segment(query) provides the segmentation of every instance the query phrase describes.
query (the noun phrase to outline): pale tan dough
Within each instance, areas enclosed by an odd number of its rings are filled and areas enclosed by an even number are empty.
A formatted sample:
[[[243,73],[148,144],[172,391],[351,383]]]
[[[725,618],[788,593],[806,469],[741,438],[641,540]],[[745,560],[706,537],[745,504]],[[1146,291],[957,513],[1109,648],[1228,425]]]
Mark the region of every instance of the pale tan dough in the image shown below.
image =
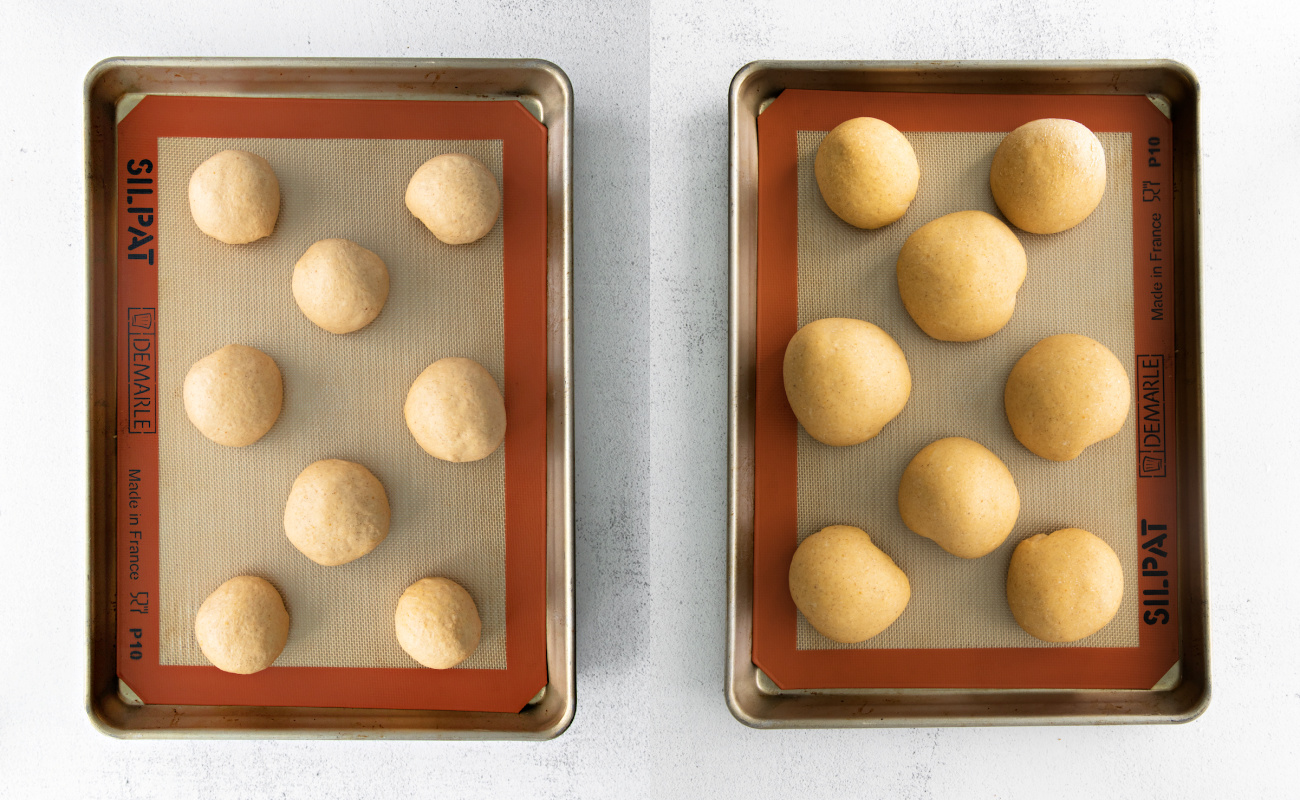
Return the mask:
[[[283,396],[282,376],[274,360],[256,348],[231,343],[194,363],[186,375],[183,386],[183,401],[188,418],[203,435],[216,443],[232,447],[242,447],[254,443],[272,428],[281,411]]]
[[[788,400],[797,418],[811,436],[825,444],[841,446],[858,444],[873,437],[904,408],[911,392],[911,377],[904,354],[895,341],[879,327],[860,319],[828,318],[807,324],[793,335],[784,354],[783,377]]]
[[[228,244],[245,244],[268,236],[273,232],[278,216],[281,198],[278,180],[270,164],[262,156],[246,151],[226,150],[217,153],[198,166],[191,175],[188,192],[191,214],[198,228],[205,234]]]
[[[258,577],[245,575],[233,578],[222,584],[203,601],[195,617],[195,637],[203,654],[213,665],[226,672],[241,674],[252,674],[271,666],[286,645],[290,624],[290,618],[279,592],[267,581]]]
[[[501,391],[490,373],[475,361],[466,358],[448,357],[435,362],[425,369],[411,385],[404,406],[404,415],[409,430],[420,446],[431,455],[450,462],[476,461],[487,457],[501,445],[506,432],[506,413]]]
[[[284,512],[283,527],[291,543],[312,561],[325,566],[341,565],[355,560],[374,550],[388,536],[390,523],[390,506],[382,483],[363,465],[339,459],[328,459],[312,463],[301,472],[293,483]]]
[[[1006,135],[995,154],[990,173],[990,187],[997,206],[1012,224],[1030,233],[1045,234],[1057,233],[1078,225],[1099,205],[1106,187],[1106,168],[1104,150],[1096,135],[1081,123],[1065,119],[1038,119],[1025,124]]]
[[[978,340],[994,334],[1005,326],[1014,312],[1017,292],[1026,277],[1027,263],[1025,251],[1014,233],[996,217],[981,211],[960,211],[935,219],[915,231],[904,243],[896,263],[896,275],[901,299],[910,316],[925,333],[938,340],[962,342]]]
[[[425,162],[412,176],[405,194],[406,207],[440,240],[451,245],[471,243],[485,236],[495,225],[501,210],[501,193],[494,175],[481,161],[467,154],[444,154]]]
[[[1115,435],[1121,430],[1127,417],[1130,403],[1130,386],[1128,376],[1122,364],[1108,348],[1093,339],[1078,334],[1061,334],[1042,339],[1018,360],[1008,378],[1004,393],[1004,407],[1014,435],[1031,452],[1052,461],[1067,461],[1078,457],[1086,447]]]
[[[815,176],[822,196],[829,208],[844,221],[859,228],[871,229],[880,228],[901,218],[916,195],[920,173],[915,152],[906,138],[889,123],[869,116],[846,120],[828,133],[818,148],[814,165]]]
[[[994,453],[975,441],[960,437],[939,439],[924,448],[906,466],[898,490],[898,504],[901,517],[910,530],[935,542],[949,553],[967,559],[982,557],[999,547],[1013,529],[1019,513],[1020,501],[1014,479],[1007,467]]]
[[[396,636],[403,650],[423,666],[434,669],[449,669],[469,658],[478,646],[481,634],[481,621],[473,598],[462,586],[447,578],[423,578],[407,588],[398,601],[395,617]]]
[[[910,583],[905,573],[871,541],[870,536],[860,528],[843,525],[825,527],[805,539],[796,550],[789,571],[789,587],[793,601],[814,628],[832,640],[843,643],[861,642],[882,632],[902,614],[911,597]]]
[[[363,328],[377,317],[385,304],[389,290],[389,274],[383,260],[375,253],[347,239],[323,239],[310,246],[295,265],[292,280],[293,295],[300,309],[308,319],[324,330],[337,334],[346,334]]]
[[[1119,609],[1123,593],[1123,572],[1118,556],[1106,542],[1088,531],[1069,527],[1050,534],[1039,534],[1020,542],[1012,555],[1006,583],[1007,600],[1017,623],[1030,635],[1047,642],[1073,642],[1096,633],[1111,621]]]

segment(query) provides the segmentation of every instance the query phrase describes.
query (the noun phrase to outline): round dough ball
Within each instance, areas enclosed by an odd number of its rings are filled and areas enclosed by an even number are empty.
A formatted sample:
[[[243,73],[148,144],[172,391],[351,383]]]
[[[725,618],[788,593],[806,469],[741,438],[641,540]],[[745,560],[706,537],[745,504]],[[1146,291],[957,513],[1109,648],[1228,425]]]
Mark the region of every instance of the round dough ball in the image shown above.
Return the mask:
[[[305,316],[322,329],[337,334],[346,334],[363,328],[376,318],[384,306],[389,290],[389,275],[383,260],[373,252],[347,239],[326,239],[314,243],[295,264],[291,287],[295,300]]]
[[[277,178],[270,164],[263,157],[247,151],[225,150],[214,155],[197,167],[191,176],[188,189],[189,204],[193,219],[203,233],[228,244],[244,244],[271,235],[277,221],[280,204],[280,190]]]
[[[449,669],[469,658],[477,648],[481,634],[481,621],[473,598],[462,586],[446,578],[423,578],[407,588],[398,601],[395,617],[396,636],[403,650],[423,666],[434,669]]]
[[[843,122],[827,134],[816,152],[814,171],[820,192],[828,207],[844,221],[859,228],[871,229],[880,228],[901,218],[916,195],[920,172],[915,152],[906,138],[889,123],[870,117],[860,117]]]
[[[272,428],[281,410],[283,397],[282,377],[276,363],[266,354],[252,347],[232,343],[193,363],[183,383],[183,401],[188,418],[202,434],[214,442],[231,447],[241,447],[254,443]]]
[[[203,654],[213,665],[226,672],[241,674],[252,674],[271,666],[284,648],[288,638],[290,619],[280,594],[269,582],[261,578],[245,575],[228,580],[211,593],[200,606],[195,619],[195,636]]]
[[[898,490],[898,504],[901,517],[910,530],[935,542],[949,553],[967,559],[982,557],[1000,546],[1013,529],[1020,509],[1019,495],[1012,475],[1004,463],[992,452],[977,442],[961,437],[950,437],[933,442],[915,456],[904,471]]]
[[[1030,233],[1045,234],[1057,233],[1078,225],[1099,205],[1106,187],[1106,168],[1104,150],[1096,135],[1081,123],[1065,119],[1039,119],[1020,126],[1005,137],[995,153],[990,173],[990,187],[997,206],[1012,224]]]
[[[450,357],[434,362],[417,377],[410,388],[404,406],[404,415],[409,430],[420,446],[431,455],[450,462],[465,462],[483,459],[495,451],[505,438],[506,414],[502,394],[496,382],[488,371],[471,359]]]
[[[1002,329],[1010,319],[1015,308],[1016,294],[1026,277],[1027,263],[1026,254],[1015,234],[996,217],[981,211],[961,211],[938,218],[916,230],[905,242],[897,259],[896,274],[901,299],[910,316],[924,332],[937,340],[964,342],[985,338]]]
[[[784,356],[783,375],[787,398],[797,418],[811,436],[828,445],[854,445],[870,439],[902,411],[910,395],[911,377],[903,351],[889,335],[873,324],[856,319],[828,318],[809,323],[799,330],[788,344]]]
[[[1069,527],[1050,534],[1038,534],[1021,542],[1012,554],[1006,585],[1008,603],[1017,622],[1030,635],[1047,642],[1073,642],[1096,633],[1111,621],[1119,609],[1123,594],[1123,573],[1119,559],[1113,549],[1104,541],[1088,531]]]
[[[1015,436],[1031,452],[1054,462],[1076,459],[1086,447],[1115,435],[1121,430],[1128,415],[1130,400],[1129,380],[1123,365],[1108,348],[1091,338],[1074,334],[1060,334],[1043,339],[1023,355],[1012,369],[1004,390],[1005,411]]]
[[[440,240],[451,245],[471,243],[488,234],[496,223],[501,209],[501,193],[494,175],[480,160],[465,154],[444,154],[425,162],[412,176],[405,194],[406,207]]]
[[[287,537],[298,550],[316,563],[326,566],[341,565],[360,558],[375,549],[388,535],[390,523],[390,506],[383,485],[365,466],[344,460],[328,459],[315,462],[304,469],[293,483],[285,509],[283,523]]]
[[[835,524],[823,529],[805,539],[796,550],[789,570],[789,586],[793,601],[814,628],[827,637],[841,643],[861,642],[878,634],[894,622],[902,613],[910,600],[911,590],[907,576],[886,554],[874,545],[866,532],[856,527]]]

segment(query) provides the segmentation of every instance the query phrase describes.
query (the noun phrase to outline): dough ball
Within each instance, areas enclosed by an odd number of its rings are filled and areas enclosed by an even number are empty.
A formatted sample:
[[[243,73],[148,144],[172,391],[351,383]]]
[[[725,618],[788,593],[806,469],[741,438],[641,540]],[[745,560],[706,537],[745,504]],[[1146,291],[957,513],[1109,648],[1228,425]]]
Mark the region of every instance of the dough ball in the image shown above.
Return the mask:
[[[213,665],[226,672],[241,674],[251,674],[269,668],[285,647],[289,631],[290,619],[280,594],[269,582],[261,578],[245,575],[228,580],[211,593],[201,605],[195,619],[195,636],[203,654]]]
[[[375,549],[389,534],[390,508],[384,486],[365,466],[344,460],[329,459],[315,462],[304,469],[294,481],[284,512],[283,525],[290,542],[301,552],[316,563],[326,566],[341,565],[360,558]]]
[[[889,123],[870,117],[860,117],[843,122],[827,134],[818,149],[814,166],[815,176],[822,196],[829,208],[844,221],[859,228],[874,229],[890,224],[903,216],[917,193],[920,171],[915,152],[906,138]]]
[[[280,190],[277,178],[270,164],[260,156],[247,151],[225,150],[214,155],[197,167],[191,176],[188,189],[189,203],[193,219],[202,232],[227,244],[244,244],[271,235],[277,221],[280,203]]]
[[[1002,212],[1014,225],[1030,233],[1043,234],[1057,233],[1078,225],[1099,205],[1106,186],[1106,170],[1104,150],[1096,135],[1079,122],[1063,119],[1040,119],[1022,125],[1007,135],[996,151],[990,173],[990,187],[995,201]]]
[[[1129,412],[1130,392],[1128,376],[1121,363],[1110,350],[1100,343],[1083,335],[1061,334],[1043,339],[1022,356],[1013,368],[1005,386],[1004,403],[1007,416],[1015,436],[1031,452],[1052,461],[1067,461],[1076,458],[1088,446],[1117,434],[1123,426]]]
[[[479,643],[481,634],[481,622],[474,600],[462,586],[446,577],[423,578],[407,588],[398,601],[395,617],[396,636],[403,650],[423,666],[434,669],[450,669],[472,656]]]
[[[1016,547],[1011,559],[1006,586],[1008,603],[1017,622],[1030,635],[1047,642],[1073,642],[1096,633],[1113,619],[1120,606],[1123,593],[1123,572],[1117,555],[1107,543],[1087,530],[1068,528],[1049,534],[1039,534],[1023,541]]]
[[[815,629],[832,640],[843,643],[861,642],[878,634],[894,622],[907,606],[911,593],[908,577],[886,554],[874,545],[866,532],[856,527],[837,525],[824,528],[803,541],[796,550],[790,567],[789,586],[793,602]]]
[[[475,461],[485,458],[500,446],[505,437],[506,415],[502,392],[489,372],[472,359],[451,357],[434,362],[417,377],[407,395],[403,412],[407,426],[419,445],[430,455],[451,462]]]
[[[292,282],[293,295],[300,309],[314,324],[331,333],[346,334],[363,328],[376,318],[384,306],[389,290],[389,275],[383,260],[371,251],[347,239],[324,239],[313,244],[295,264]]]
[[[949,553],[965,558],[979,558],[999,547],[1013,529],[1019,513],[1020,501],[1014,479],[1005,464],[992,452],[977,442],[961,437],[950,437],[933,442],[918,453],[904,471],[898,490],[898,504],[901,517],[910,530],[935,542]]]
[[[910,316],[924,332],[937,340],[962,342],[978,340],[994,334],[1005,326],[1013,314],[1017,292],[1025,279],[1027,266],[1026,254],[1015,234],[998,219],[982,211],[961,211],[938,218],[919,228],[906,240],[897,259],[896,272],[901,299]]]
[[[482,238],[494,227],[501,209],[501,193],[494,175],[480,160],[466,154],[444,154],[427,161],[415,172],[408,185],[405,196],[406,207],[440,240],[451,245],[467,244]]]
[[[856,319],[828,318],[809,323],[799,330],[787,345],[784,358],[783,375],[787,398],[797,418],[811,436],[826,444],[840,446],[857,444],[876,436],[884,426],[901,412],[910,395],[911,377],[903,352],[889,335],[873,324]]]
[[[193,363],[183,383],[183,401],[188,418],[202,434],[216,443],[232,447],[241,447],[254,443],[272,428],[282,408],[283,390],[281,374],[275,362],[260,350],[240,344],[230,344]]]

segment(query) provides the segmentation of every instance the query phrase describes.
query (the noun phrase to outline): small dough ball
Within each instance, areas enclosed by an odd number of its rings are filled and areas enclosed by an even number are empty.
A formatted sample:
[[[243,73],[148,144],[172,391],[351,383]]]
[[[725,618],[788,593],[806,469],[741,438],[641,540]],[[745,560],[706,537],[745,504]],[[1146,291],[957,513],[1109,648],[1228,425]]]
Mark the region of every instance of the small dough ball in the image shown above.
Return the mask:
[[[884,552],[874,545],[866,532],[856,527],[835,524],[823,529],[805,539],[796,550],[789,570],[789,588],[795,604],[815,629],[832,640],[843,643],[861,642],[882,632],[900,616],[910,600],[911,590],[907,576]]]
[[[843,122],[826,135],[816,153],[814,171],[820,192],[828,207],[844,221],[859,228],[874,229],[890,224],[903,216],[917,193],[920,171],[914,150],[902,133],[884,121],[869,117],[860,117]]]
[[[292,289],[295,300],[306,317],[322,329],[337,334],[346,334],[363,328],[376,318],[384,306],[389,290],[389,275],[383,260],[373,252],[347,239],[326,239],[313,243],[294,266]]]
[[[1020,126],[1005,137],[995,153],[990,173],[990,187],[996,204],[1011,223],[1030,233],[1043,234],[1057,233],[1076,226],[1092,213],[1101,201],[1106,185],[1106,168],[1104,150],[1096,135],[1081,123],[1064,119],[1039,119]]]
[[[811,436],[825,444],[841,446],[858,444],[873,437],[902,411],[910,395],[911,377],[903,351],[888,334],[873,324],[855,319],[827,318],[807,324],[796,333],[787,346],[784,357],[783,375],[787,398],[797,418]]]
[[[195,617],[195,636],[203,654],[213,665],[226,672],[241,674],[252,674],[270,667],[285,647],[289,633],[290,619],[280,594],[268,581],[258,577],[245,575],[233,578],[222,584],[205,599]]]
[[[1122,429],[1129,412],[1130,392],[1128,376],[1122,364],[1108,348],[1091,338],[1074,334],[1060,334],[1043,339],[1023,355],[1012,369],[1004,390],[1005,411],[1015,436],[1031,452],[1054,462],[1076,459],[1086,447],[1115,435]]]
[[[423,666],[434,669],[449,669],[469,658],[477,648],[481,634],[481,621],[473,598],[462,586],[447,578],[423,578],[407,588],[398,601],[395,617],[396,636],[403,650]]]
[[[949,553],[967,559],[982,557],[1000,546],[1013,529],[1020,509],[1019,495],[1012,475],[1004,463],[992,452],[977,442],[961,437],[951,437],[932,442],[915,456],[904,471],[898,490],[898,504],[901,517],[910,530],[935,542]]]
[[[1096,633],[1111,621],[1119,609],[1123,594],[1123,573],[1118,556],[1106,542],[1088,531],[1069,527],[1050,534],[1039,534],[1022,541],[1013,552],[1008,572],[1006,588],[1008,603],[1017,622],[1030,635],[1047,642],[1073,642]]]
[[[905,242],[897,259],[896,272],[900,296],[910,316],[925,333],[938,340],[962,342],[978,340],[994,334],[1005,326],[1014,312],[1017,292],[1026,277],[1027,263],[1025,251],[1014,233],[996,217],[981,211],[961,211],[938,218],[916,230]]]
[[[197,167],[191,176],[188,189],[189,204],[193,219],[202,232],[227,244],[245,244],[268,236],[273,232],[280,207],[280,190],[277,178],[270,164],[263,157],[247,151],[225,150],[214,155]]]
[[[504,439],[506,428],[506,413],[502,394],[496,382],[488,371],[471,359],[450,357],[434,362],[419,375],[410,387],[404,408],[404,415],[409,430],[420,446],[431,455],[450,462],[465,462],[483,459],[495,451]]]
[[[283,520],[284,530],[291,543],[312,561],[325,566],[341,565],[355,560],[374,550],[388,535],[390,523],[390,506],[383,485],[365,466],[344,460],[328,459],[315,462],[304,469],[294,481],[287,501]]]
[[[496,223],[501,209],[501,193],[494,175],[480,160],[465,154],[444,154],[427,161],[415,172],[408,185],[405,196],[406,207],[440,240],[451,245],[471,243],[487,235]]]
[[[241,447],[254,443],[272,428],[281,411],[283,396],[282,376],[274,360],[258,349],[240,344],[230,344],[193,363],[183,383],[183,401],[188,418],[202,434],[216,443],[232,447]]]

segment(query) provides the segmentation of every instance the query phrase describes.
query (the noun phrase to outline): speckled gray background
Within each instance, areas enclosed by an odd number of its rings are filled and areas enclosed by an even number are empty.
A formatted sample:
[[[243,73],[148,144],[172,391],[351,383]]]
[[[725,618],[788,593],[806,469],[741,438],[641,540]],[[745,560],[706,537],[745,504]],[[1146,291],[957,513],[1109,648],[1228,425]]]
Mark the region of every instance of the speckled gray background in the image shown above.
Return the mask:
[[[1287,79],[1300,67],[1300,7],[1283,3],[1009,0],[874,2],[553,2],[505,0],[170,3],[13,0],[0,27],[4,117],[0,129],[0,235],[6,303],[1,318],[0,535],[7,563],[0,585],[0,798],[531,798],[680,797],[1101,798],[1292,797],[1300,748],[1300,583],[1293,578],[1300,547],[1286,504],[1300,479],[1294,406],[1300,383],[1289,341],[1300,284],[1290,232],[1300,214],[1300,107]],[[550,743],[116,741],[95,733],[85,716],[85,304],[82,81],[99,58],[120,55],[533,56],[563,66],[575,90],[578,710],[570,731]],[[726,428],[727,87],[739,66],[758,58],[917,59],[1138,58],[1172,57],[1190,64],[1202,81],[1207,446],[1215,698],[1205,717],[1186,726],[985,730],[755,731],[734,721],[723,700]]]

